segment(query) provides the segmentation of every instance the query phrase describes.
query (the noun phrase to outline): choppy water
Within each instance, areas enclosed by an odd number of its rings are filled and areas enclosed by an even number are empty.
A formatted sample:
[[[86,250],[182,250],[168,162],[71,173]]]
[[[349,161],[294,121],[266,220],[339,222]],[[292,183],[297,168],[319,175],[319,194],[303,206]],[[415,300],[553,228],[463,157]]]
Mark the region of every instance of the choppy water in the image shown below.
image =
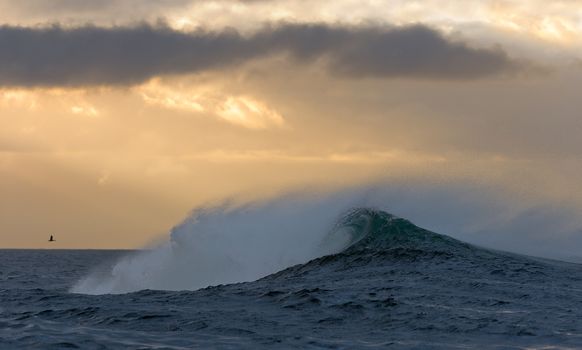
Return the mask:
[[[380,211],[357,210],[340,219],[336,228],[324,238],[323,245],[350,236],[345,249],[280,271],[253,282],[214,286],[194,291],[164,291],[144,290],[130,293],[92,295],[71,293],[87,275],[112,276],[122,256],[133,253],[118,251],[66,251],[0,250],[0,349],[50,349],[73,348],[92,349],[139,348],[143,349],[240,348],[415,348],[419,349],[484,348],[506,349],[523,348],[555,349],[582,348],[582,265],[532,258],[478,248],[447,237],[418,228],[411,223]],[[88,273],[100,265],[98,272]]]

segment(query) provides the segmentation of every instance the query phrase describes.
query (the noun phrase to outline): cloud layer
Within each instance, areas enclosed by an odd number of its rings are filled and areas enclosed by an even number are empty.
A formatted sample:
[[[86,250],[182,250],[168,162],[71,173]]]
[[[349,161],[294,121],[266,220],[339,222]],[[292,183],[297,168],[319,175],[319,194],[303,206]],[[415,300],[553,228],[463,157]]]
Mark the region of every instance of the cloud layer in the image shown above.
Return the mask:
[[[0,27],[0,87],[124,85],[138,84],[157,76],[194,73],[239,65],[251,60],[276,55],[286,55],[296,62],[307,64],[322,62],[331,74],[357,78],[365,77],[435,79],[473,79],[514,72],[524,68],[500,49],[478,49],[457,41],[450,40],[435,30],[419,25],[403,27],[339,27],[320,25],[283,24],[264,28],[250,36],[245,36],[233,29],[214,32],[200,30],[189,33],[176,31],[164,26],[143,25],[134,27],[121,27],[105,28],[90,26],[68,29],[58,26],[44,28]]]

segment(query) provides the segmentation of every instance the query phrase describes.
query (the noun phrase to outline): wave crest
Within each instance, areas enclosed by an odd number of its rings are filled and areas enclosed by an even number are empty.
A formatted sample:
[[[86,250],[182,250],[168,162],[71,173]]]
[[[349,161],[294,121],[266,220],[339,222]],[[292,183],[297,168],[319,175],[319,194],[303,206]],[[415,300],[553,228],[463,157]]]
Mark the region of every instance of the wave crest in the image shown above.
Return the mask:
[[[411,222],[388,213],[384,211],[371,208],[357,208],[351,210],[337,221],[336,226],[326,238],[326,242],[330,242],[345,238],[337,236],[348,236],[349,240],[344,253],[353,253],[361,250],[372,249],[381,250],[399,248],[411,248],[428,250],[473,249],[470,245],[447,236],[426,230],[415,225]]]

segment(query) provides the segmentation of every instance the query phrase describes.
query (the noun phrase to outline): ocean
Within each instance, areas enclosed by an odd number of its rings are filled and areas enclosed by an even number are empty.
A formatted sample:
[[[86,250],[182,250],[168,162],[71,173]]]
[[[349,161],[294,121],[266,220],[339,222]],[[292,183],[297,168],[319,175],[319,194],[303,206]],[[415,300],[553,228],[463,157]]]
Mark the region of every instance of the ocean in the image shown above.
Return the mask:
[[[582,348],[582,265],[519,255],[477,247],[418,227],[408,221],[375,209],[355,209],[340,217],[315,245],[320,249],[282,258],[277,248],[265,259],[268,249],[257,248],[259,236],[250,237],[250,249],[237,243],[223,250],[224,239],[211,244],[218,231],[197,238],[202,256],[182,241],[180,230],[192,229],[192,222],[183,224],[172,233],[171,245],[144,251],[56,250],[0,250],[0,349],[257,349],[290,348],[313,349],[571,349]],[[310,240],[282,243],[290,250],[302,243],[314,245]],[[198,229],[204,227],[206,213],[195,220]],[[244,252],[236,256],[230,253],[239,250]],[[214,258],[220,251],[225,252],[220,258]],[[241,217],[240,212],[228,215]]]

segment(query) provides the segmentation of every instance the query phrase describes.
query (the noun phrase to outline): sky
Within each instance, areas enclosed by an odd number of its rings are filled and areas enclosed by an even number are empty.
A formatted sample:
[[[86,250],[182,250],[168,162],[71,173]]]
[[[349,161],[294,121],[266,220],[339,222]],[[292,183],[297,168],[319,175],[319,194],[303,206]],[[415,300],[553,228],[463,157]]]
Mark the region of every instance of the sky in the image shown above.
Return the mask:
[[[46,248],[49,234],[56,236],[58,248],[138,248],[164,236],[195,207],[226,198],[256,199],[295,189],[328,190],[373,184],[393,189],[387,201],[406,198],[406,187],[417,201],[399,209],[414,221],[489,246],[519,250],[521,238],[530,240],[527,246],[551,249],[582,249],[582,224],[577,217],[582,207],[582,93],[582,0],[478,0],[472,1],[332,0],[123,0],[0,0],[0,248]],[[478,221],[474,214],[461,216],[463,206],[484,211]]]

